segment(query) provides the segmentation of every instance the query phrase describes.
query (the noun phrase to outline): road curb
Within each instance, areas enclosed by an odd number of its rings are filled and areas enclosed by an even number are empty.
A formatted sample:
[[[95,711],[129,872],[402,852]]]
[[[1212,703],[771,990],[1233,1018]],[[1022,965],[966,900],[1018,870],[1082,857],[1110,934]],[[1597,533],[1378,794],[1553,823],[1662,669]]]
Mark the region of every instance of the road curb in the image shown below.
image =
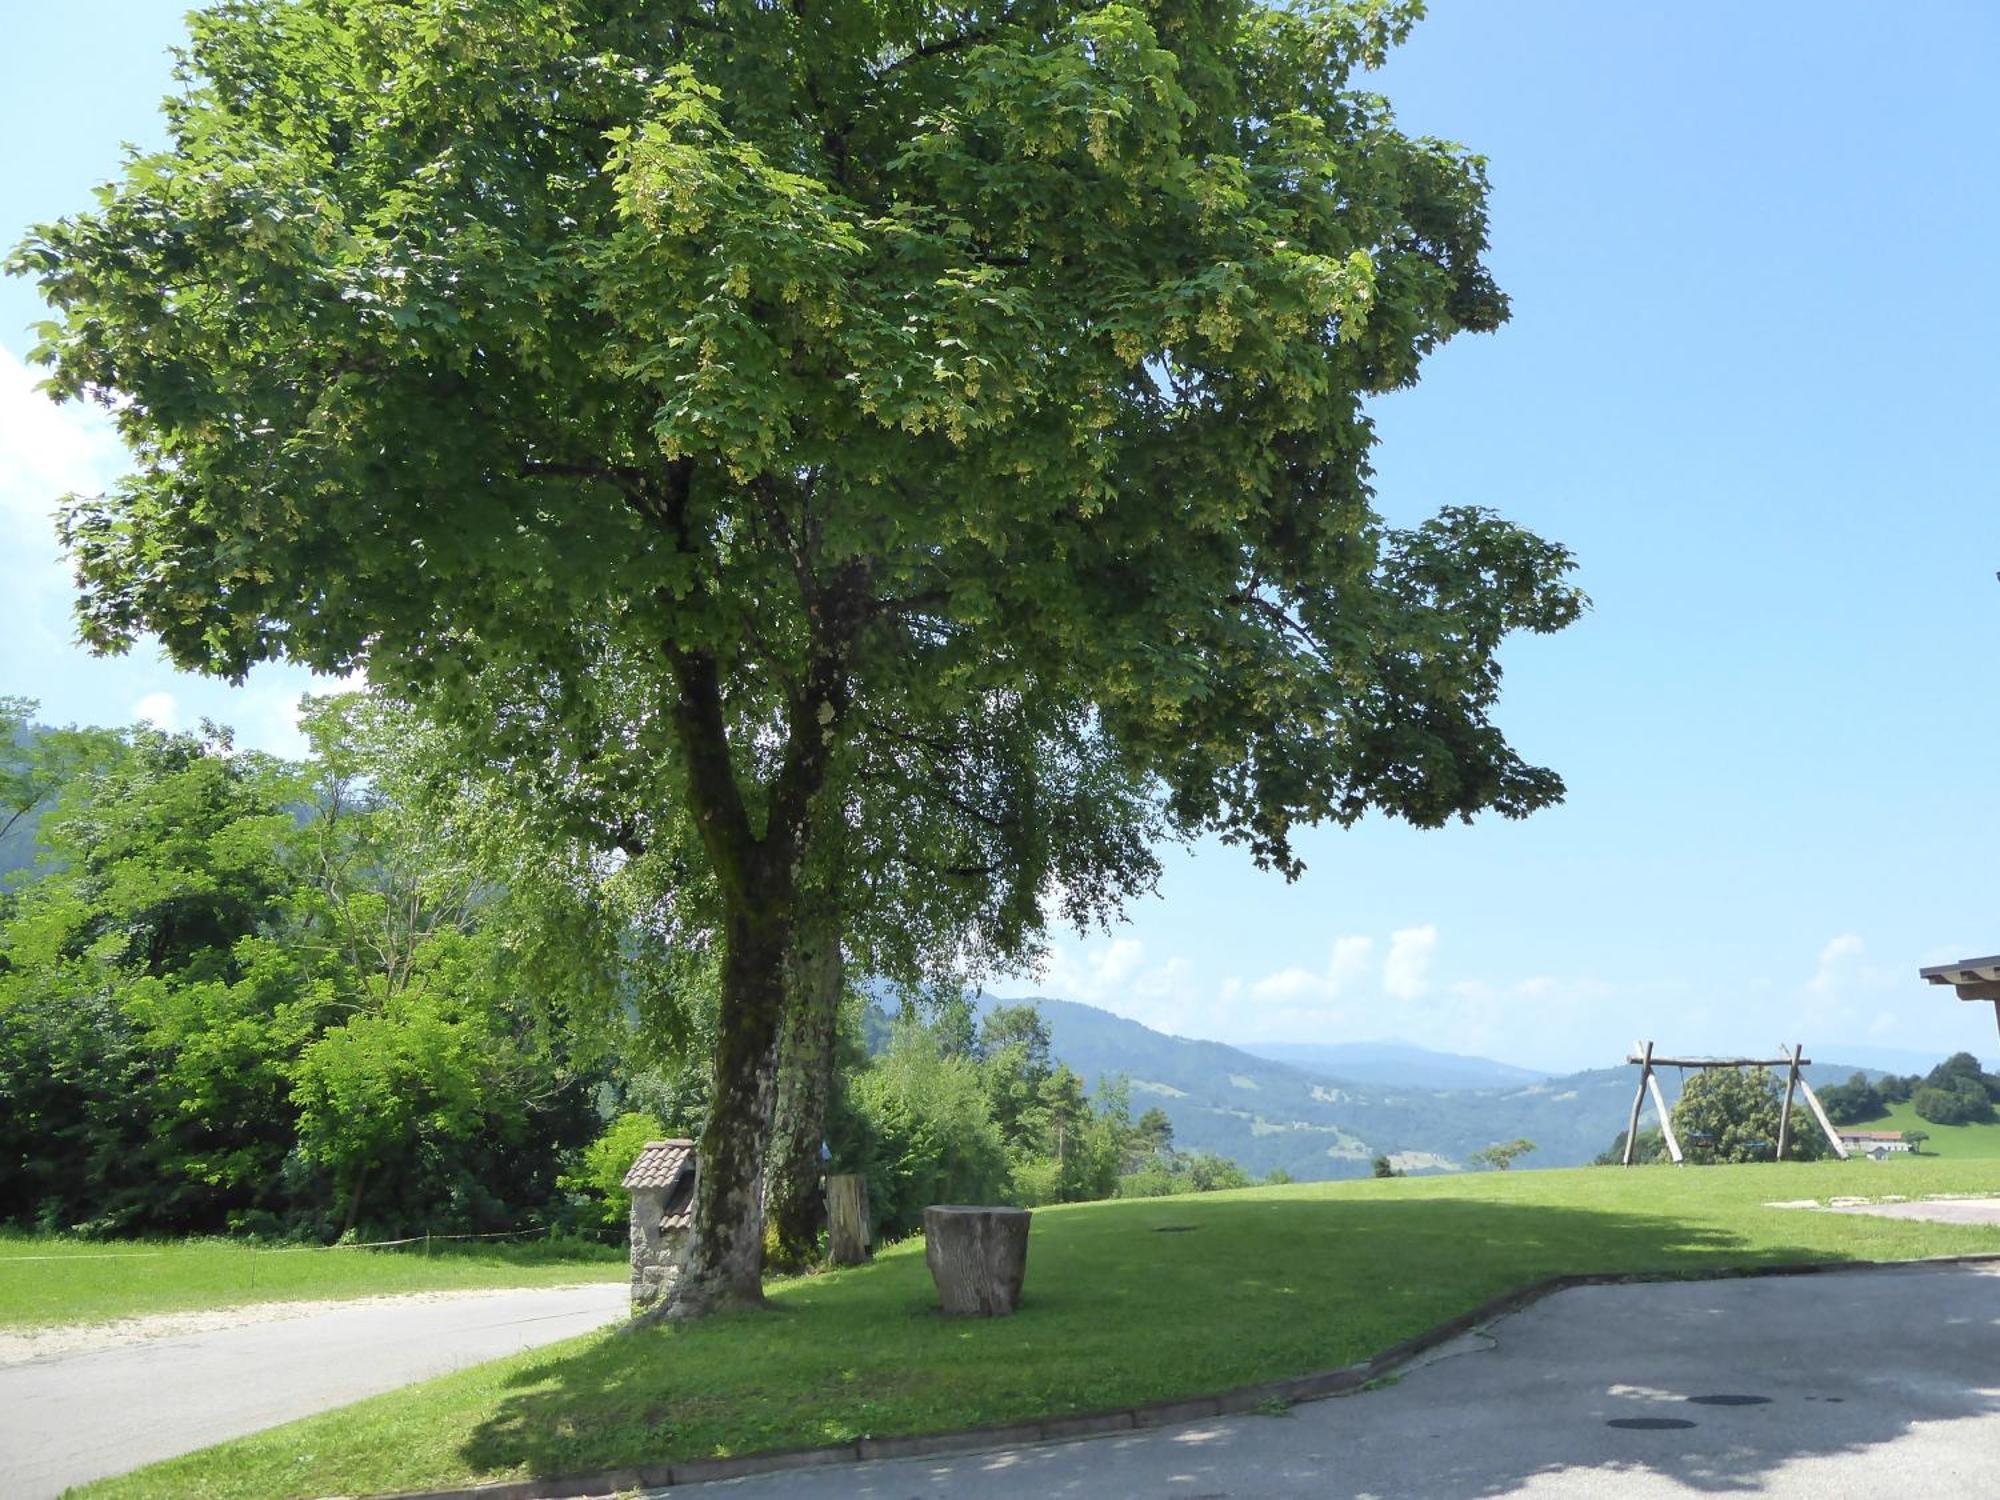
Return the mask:
[[[393,1492],[376,1500],[596,1500],[625,1493],[795,1470],[888,1459],[953,1456],[995,1449],[1102,1436],[1283,1407],[1353,1393],[1388,1378],[1434,1348],[1559,1292],[1584,1287],[1761,1278],[2000,1263],[2000,1253],[1976,1253],[1887,1261],[1812,1261],[1686,1271],[1578,1273],[1540,1279],[1499,1295],[1356,1364],[1301,1376],[1242,1386],[1209,1396],[1177,1399],[1133,1407],[946,1432],[895,1437],[867,1437],[841,1444],[719,1458],[693,1459],[574,1475],[495,1482],[456,1488]]]

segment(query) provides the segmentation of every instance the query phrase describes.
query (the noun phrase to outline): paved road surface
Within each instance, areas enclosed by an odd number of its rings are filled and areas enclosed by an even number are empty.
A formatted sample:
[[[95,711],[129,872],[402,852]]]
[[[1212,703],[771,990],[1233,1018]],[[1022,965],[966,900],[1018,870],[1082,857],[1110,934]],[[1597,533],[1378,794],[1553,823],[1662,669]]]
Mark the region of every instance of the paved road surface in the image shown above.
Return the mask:
[[[1284,1417],[1238,1417],[1117,1437],[961,1457],[838,1467],[661,1492],[678,1500],[870,1500],[1165,1497],[1210,1500],[1300,1496],[1414,1500],[1517,1495],[1632,1500],[1732,1492],[1826,1500],[1911,1496],[1942,1500],[1991,1500],[2000,1494],[2000,1271],[1929,1267],[1792,1278],[1571,1289],[1455,1343],[1387,1389],[1300,1406]]]
[[[620,1282],[574,1288],[506,1291],[433,1300],[362,1303],[317,1314],[0,1367],[0,1495],[9,1500],[39,1500],[72,1486],[440,1374],[587,1331],[624,1314],[629,1288]]]

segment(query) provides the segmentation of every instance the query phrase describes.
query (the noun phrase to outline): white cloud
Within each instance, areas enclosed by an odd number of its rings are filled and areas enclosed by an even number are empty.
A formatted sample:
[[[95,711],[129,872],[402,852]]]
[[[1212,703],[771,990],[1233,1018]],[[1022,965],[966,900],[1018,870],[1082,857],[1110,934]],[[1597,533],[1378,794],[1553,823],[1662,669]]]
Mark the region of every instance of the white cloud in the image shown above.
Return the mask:
[[[0,601],[0,632],[7,644],[6,659],[18,662],[68,649],[70,581],[54,535],[54,511],[63,494],[101,491],[124,464],[122,450],[103,413],[77,405],[59,406],[36,389],[38,374],[12,352],[0,347]]]
[[[1055,945],[1032,979],[1001,981],[995,992],[1017,996],[1038,994],[1096,1005],[1161,1030],[1181,1035],[1199,1027],[1203,1018],[1213,1012],[1213,994],[1198,986],[1189,960],[1177,956],[1158,962],[1149,961],[1144,943],[1136,937],[1122,936],[1111,939],[1082,940]]]
[[[1318,972],[1299,966],[1291,966],[1256,981],[1248,987],[1250,995],[1259,1002],[1335,1001],[1366,976],[1374,945],[1367,936],[1353,935],[1336,938],[1325,971]]]
[[[1621,1059],[1637,1014],[1652,1015],[1660,999],[1657,985],[1608,985],[1587,975],[1532,973],[1518,978],[1484,973],[1468,977],[1436,973],[1441,937],[1436,924],[1420,924],[1381,935],[1345,934],[1332,941],[1321,964],[1291,963],[1255,977],[1204,974],[1184,956],[1160,957],[1133,934],[1058,944],[1036,977],[995,987],[1013,996],[1042,995],[1093,1004],[1167,1033],[1254,1045],[1260,1042],[1359,1041],[1394,1037],[1446,1051],[1481,1054],[1557,1069],[1607,1064]],[[1546,1053],[1522,1050],[1528,1036],[1563,1039]],[[1689,996],[1672,996],[1676,1016],[1684,1016]]]
[[[168,692],[156,691],[141,698],[131,709],[131,716],[134,720],[149,723],[160,730],[171,731],[179,727],[180,721],[179,705],[174,695]]]
[[[58,405],[37,389],[39,374],[11,351],[0,347],[0,510],[41,521],[52,515],[57,500],[66,492],[100,490],[120,465],[121,451],[114,433],[100,412],[73,404]]]
[[[1388,953],[1383,966],[1383,986],[1386,993],[1397,999],[1410,1000],[1420,998],[1428,989],[1428,972],[1439,936],[1435,925],[1427,924],[1420,927],[1401,929],[1392,934]]]
[[[1857,934],[1845,933],[1831,938],[1820,950],[1815,974],[1805,987],[1817,997],[1829,997],[1854,975],[1859,960],[1865,951],[1864,941]]]

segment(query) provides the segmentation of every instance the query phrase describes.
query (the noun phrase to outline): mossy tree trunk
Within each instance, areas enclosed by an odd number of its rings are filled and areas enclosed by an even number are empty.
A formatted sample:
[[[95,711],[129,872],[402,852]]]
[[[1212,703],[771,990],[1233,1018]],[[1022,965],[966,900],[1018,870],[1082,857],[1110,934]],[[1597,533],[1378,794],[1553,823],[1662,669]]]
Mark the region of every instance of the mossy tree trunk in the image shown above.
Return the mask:
[[[690,801],[720,894],[724,948],[710,1113],[699,1144],[693,1228],[686,1263],[658,1317],[692,1319],[728,1307],[762,1304],[766,1168],[779,1052],[799,934],[802,873],[811,863],[814,816],[851,694],[846,655],[865,609],[864,569],[849,564],[825,587],[807,577],[806,615],[812,622],[814,650],[787,703],[785,739],[775,769],[761,787],[762,827],[757,827],[738,775],[718,665],[712,654],[667,647],[675,686],[674,727],[686,761]],[[686,468],[681,466],[663,512],[669,532],[685,539]]]
[[[762,924],[730,923],[714,1067],[714,1090],[709,1117],[699,1142],[694,1227],[687,1262],[661,1315],[679,1318],[699,1317],[730,1306],[762,1304],[764,1144],[774,1096],[776,1049],[785,1006],[785,971],[791,924],[781,920]]]
[[[835,1051],[840,1005],[846,984],[837,901],[824,889],[812,910],[801,918],[791,971],[792,991],[777,1053],[776,1086],[771,1143],[766,1165],[766,1202],[773,1267],[795,1271],[815,1261],[826,1209],[820,1187],[827,1107],[834,1083]]]

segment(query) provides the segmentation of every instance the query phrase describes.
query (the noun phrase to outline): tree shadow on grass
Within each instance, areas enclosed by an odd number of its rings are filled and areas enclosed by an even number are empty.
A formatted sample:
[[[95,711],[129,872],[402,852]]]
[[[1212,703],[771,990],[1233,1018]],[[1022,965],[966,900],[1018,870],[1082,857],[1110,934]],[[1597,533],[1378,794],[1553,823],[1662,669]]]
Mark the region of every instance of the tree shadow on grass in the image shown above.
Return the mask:
[[[1271,1197],[1123,1202],[1037,1216],[1022,1311],[1001,1321],[936,1318],[920,1252],[780,1290],[785,1313],[750,1313],[599,1341],[524,1364],[459,1451],[477,1472],[550,1475],[1010,1422],[1189,1396],[1349,1364],[1542,1276],[1580,1272],[1689,1273],[1736,1264],[1840,1259],[1823,1247],[1756,1243],[1717,1225],[1602,1210],[1502,1202]],[[1760,1288],[1812,1286],[1813,1323],[1898,1273],[1569,1291],[1501,1326],[1528,1330],[1546,1309],[1596,1297],[1633,1373],[1565,1392],[1559,1414],[1510,1408],[1505,1381],[1442,1426],[1417,1409],[1387,1438],[1346,1430],[1465,1361],[1417,1371],[1395,1390],[1299,1408],[1300,1420],[1334,1422],[1321,1451],[1297,1456],[1299,1485],[1316,1493],[1498,1494],[1620,1442],[1605,1462],[1654,1468],[1698,1489],[1742,1489],[1792,1458],[1851,1453],[1901,1437],[1914,1422],[1980,1415],[1994,1408],[1974,1369],[1990,1366],[2000,1278],[1962,1275],[1947,1378],[1890,1392],[1792,1391],[1786,1401],[1691,1410],[1682,1399],[1797,1373],[1798,1341],[1767,1339],[1772,1364],[1720,1369],[1696,1390],[1648,1380],[1649,1361],[1692,1357],[1672,1340],[1732,1332],[1731,1309],[1757,1308]],[[1167,1466],[1139,1489],[1227,1489],[1270,1443],[1271,1424],[1237,1418],[1185,1432],[897,1467],[882,1494],[1020,1492],[1093,1493],[1089,1450]],[[784,1475],[783,1493],[857,1494],[869,1470],[833,1469],[820,1481]],[[1616,1297],[1678,1295],[1674,1318],[1623,1319]],[[1691,1428],[1609,1429],[1604,1422],[1666,1410]],[[1520,1377],[1528,1391],[1563,1374],[1558,1356]],[[1504,1413],[1490,1440],[1458,1457],[1462,1438]],[[1902,1328],[1892,1287],[1879,1310],[1885,1329]],[[1419,1459],[1434,1480],[1400,1483]]]

